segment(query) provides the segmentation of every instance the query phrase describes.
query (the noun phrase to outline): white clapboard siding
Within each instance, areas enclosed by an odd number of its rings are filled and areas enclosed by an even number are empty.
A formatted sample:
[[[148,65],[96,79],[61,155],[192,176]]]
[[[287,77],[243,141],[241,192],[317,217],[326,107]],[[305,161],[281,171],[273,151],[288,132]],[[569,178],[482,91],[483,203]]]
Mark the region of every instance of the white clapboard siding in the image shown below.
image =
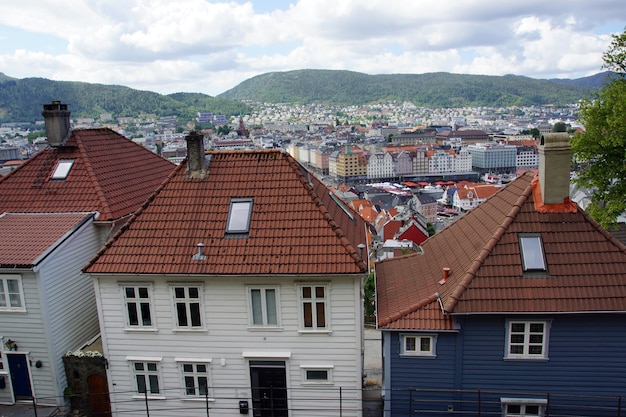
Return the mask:
[[[250,397],[249,359],[266,359],[263,353],[277,355],[277,360],[286,360],[290,408],[311,408],[324,403],[323,399],[332,396],[339,396],[339,386],[345,390],[342,395],[352,408],[360,408],[362,319],[359,276],[299,278],[289,277],[125,277],[95,276],[100,304],[100,312],[112,394],[113,408],[127,415],[135,388],[127,357],[160,358],[160,371],[162,394],[166,399],[164,408],[188,405],[189,401],[181,401],[183,385],[177,359],[188,358],[211,360],[211,375],[215,409],[210,415],[232,415],[239,398],[245,399]],[[330,302],[328,315],[332,331],[324,333],[299,332],[298,282],[330,283]],[[205,330],[201,331],[175,331],[174,326],[174,315],[169,285],[174,282],[183,283],[197,282],[203,285]],[[247,285],[278,285],[280,297],[280,329],[249,329]],[[126,329],[126,317],[120,283],[151,284],[153,289],[153,321],[157,330],[130,331]],[[315,386],[302,383],[302,367],[327,365],[332,367],[332,385]],[[138,399],[134,402],[138,410],[144,410],[142,401]],[[291,416],[310,415],[310,410],[299,415],[297,411],[290,412]],[[356,410],[352,413],[344,410],[343,415],[360,415]],[[207,415],[201,408],[198,415]],[[244,357],[244,353],[253,354],[248,358]],[[336,409],[328,415],[338,414]],[[228,413],[224,407],[233,408]],[[315,415],[327,415],[321,412]]]

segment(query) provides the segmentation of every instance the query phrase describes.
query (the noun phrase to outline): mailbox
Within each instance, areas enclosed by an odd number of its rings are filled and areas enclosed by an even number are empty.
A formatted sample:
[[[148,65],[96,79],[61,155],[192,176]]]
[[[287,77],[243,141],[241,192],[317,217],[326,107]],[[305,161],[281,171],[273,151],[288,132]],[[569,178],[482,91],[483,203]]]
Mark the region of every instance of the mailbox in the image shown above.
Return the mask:
[[[240,414],[248,414],[249,412],[249,406],[248,401],[244,400],[240,401],[239,402],[239,410]]]

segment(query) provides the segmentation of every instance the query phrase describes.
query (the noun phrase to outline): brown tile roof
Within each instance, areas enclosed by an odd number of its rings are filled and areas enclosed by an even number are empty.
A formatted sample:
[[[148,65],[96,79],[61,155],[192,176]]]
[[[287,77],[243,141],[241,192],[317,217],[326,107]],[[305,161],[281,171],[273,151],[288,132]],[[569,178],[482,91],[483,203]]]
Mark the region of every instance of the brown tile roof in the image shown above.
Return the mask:
[[[80,226],[91,217],[94,213],[43,213],[39,214],[31,213],[5,213],[0,216],[0,268],[11,268],[18,267],[29,268],[35,265],[43,254],[71,230]]]
[[[175,165],[137,144],[109,129],[94,129],[74,130],[65,147],[49,148],[41,151],[5,177],[0,179],[0,212],[77,212],[98,211],[100,215],[97,220],[115,220],[131,214],[148,198],[173,169]],[[74,164],[65,180],[50,180],[49,178],[59,159],[75,159]]]
[[[346,205],[339,205],[325,185],[311,175],[287,153],[269,151],[234,151],[210,152],[209,175],[204,179],[190,179],[186,176],[187,160],[182,163],[148,202],[83,270],[92,273],[171,274],[352,274],[366,272],[366,265],[361,260],[357,244],[367,244],[366,224],[357,213]],[[229,236],[225,232],[231,198],[253,198],[249,234],[244,237]],[[197,243],[203,243],[206,260],[200,261],[191,259],[197,251]]]
[[[600,226],[583,211],[570,204],[556,205],[557,210],[536,209],[533,185],[534,172],[527,172],[503,188],[475,209],[423,243],[424,253],[386,260],[376,264],[378,324],[381,328],[403,328],[409,323],[416,328],[427,328],[433,324],[422,317],[425,301],[439,293],[442,309],[451,314],[509,312],[514,313],[626,311],[626,247]],[[523,273],[517,233],[537,233],[541,235],[548,270],[547,274],[530,276]],[[441,285],[444,267],[450,268],[449,278]]]

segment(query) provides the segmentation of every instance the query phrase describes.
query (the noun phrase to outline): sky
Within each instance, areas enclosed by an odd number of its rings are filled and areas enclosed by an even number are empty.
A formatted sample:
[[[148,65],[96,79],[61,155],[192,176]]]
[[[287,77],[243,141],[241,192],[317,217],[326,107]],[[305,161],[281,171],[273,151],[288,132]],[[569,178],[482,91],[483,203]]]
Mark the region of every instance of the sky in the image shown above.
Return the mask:
[[[580,78],[604,71],[602,57],[610,44],[612,35],[626,31],[626,3],[622,0],[242,0],[228,2],[208,0],[4,0],[0,6],[0,72],[15,78],[39,77],[57,80],[121,85],[160,93],[195,92],[216,96],[255,76],[271,72],[310,69],[350,70],[368,74],[420,74],[434,72],[491,75],[515,74],[536,78]]]

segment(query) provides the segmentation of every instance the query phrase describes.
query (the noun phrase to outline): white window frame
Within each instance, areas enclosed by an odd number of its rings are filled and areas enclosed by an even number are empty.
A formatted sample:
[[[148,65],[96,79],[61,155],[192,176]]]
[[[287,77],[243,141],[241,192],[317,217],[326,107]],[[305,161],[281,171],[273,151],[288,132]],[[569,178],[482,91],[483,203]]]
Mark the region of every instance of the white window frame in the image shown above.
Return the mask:
[[[535,398],[501,398],[502,412],[502,417],[544,417],[547,404],[547,399]],[[526,414],[526,408],[530,406],[538,407],[538,414]],[[508,406],[520,406],[520,413],[509,413]]]
[[[165,397],[163,392],[164,390],[162,382],[161,367],[162,357],[127,357],[126,360],[128,361],[133,381],[134,393],[133,398],[145,398],[147,392],[147,397],[153,399],[164,399]],[[143,377],[146,390],[146,392],[141,392],[139,384],[139,377]],[[156,377],[157,392],[153,392],[154,388],[150,377]],[[145,368],[142,370],[138,370],[136,366],[138,364],[142,364]],[[149,369],[150,365],[154,365],[154,369]]]
[[[505,359],[541,360],[548,360],[548,343],[550,326],[551,322],[548,320],[507,320],[506,325],[506,344]],[[522,346],[522,353],[511,353],[512,346]],[[524,325],[523,331],[519,331],[513,332],[513,325]],[[531,347],[537,347],[541,346],[541,354],[530,352]],[[537,332],[532,326],[540,323],[543,327],[542,332]],[[518,336],[522,336],[522,340],[513,342],[512,338],[514,335]],[[536,337],[541,333],[541,343],[537,342]]]
[[[333,385],[333,373],[334,365],[309,365],[305,364],[300,366],[302,378],[302,385]],[[321,372],[326,372],[326,378],[324,379],[311,378],[312,375],[309,373]]]
[[[261,328],[266,329],[281,329],[280,296],[279,286],[261,285],[262,286],[250,285],[246,287],[248,300],[249,322],[249,329],[257,329]],[[268,320],[267,291],[272,289],[274,292],[274,303],[276,319],[276,323],[269,323]],[[255,316],[255,312],[253,298],[253,291],[256,291],[260,291],[261,313],[261,323],[254,323]]]
[[[152,283],[120,283],[120,289],[123,300],[124,315],[126,320],[126,330],[148,330],[152,331],[156,330],[155,315],[155,311],[153,299],[153,287]],[[139,295],[139,288],[146,288],[148,293],[147,301],[150,317],[150,324],[148,325],[143,323],[141,304],[143,303],[144,298],[139,297],[131,298],[127,298],[127,294],[126,290],[129,288],[133,288],[136,295]],[[137,324],[131,324],[129,309],[129,303],[136,303],[137,312]]]
[[[226,233],[229,234],[246,234],[249,232],[253,203],[253,198],[232,198],[230,204],[227,222]]]
[[[432,357],[436,357],[436,350],[437,334],[417,334],[413,333],[411,334],[400,334],[400,341],[401,344],[400,349],[400,356],[415,356]],[[428,340],[430,349],[428,350],[422,350],[422,339]],[[414,349],[407,349],[407,343],[408,339],[414,339]]]
[[[215,400],[212,396],[212,381],[211,370],[212,358],[205,359],[189,358],[175,358],[179,368],[180,376],[180,380],[182,383],[182,400],[204,400],[208,398],[210,402]],[[207,394],[200,393],[199,386],[194,388],[194,394],[189,394],[186,379],[188,377],[192,377],[194,380],[194,384],[198,384],[198,377],[206,377],[207,381]],[[190,373],[185,371],[185,365],[191,365],[195,369]],[[198,365],[207,367],[205,372],[200,372],[196,369]]]
[[[172,305],[174,331],[205,331],[206,322],[204,302],[204,287],[202,283],[170,283],[170,289]],[[197,299],[198,307],[198,312],[200,320],[200,325],[195,327],[192,323],[192,312],[191,305],[196,303]],[[185,312],[187,319],[187,325],[183,325],[179,324],[178,306],[180,303],[185,304]],[[198,298],[189,298],[189,288],[197,288],[198,292]],[[185,294],[185,298],[176,298],[176,288],[184,288]]]
[[[66,179],[75,161],[74,159],[60,159],[57,163],[49,179],[56,180],[61,180]]]
[[[540,234],[518,234],[520,254],[521,254],[522,266],[524,272],[536,272],[547,271],[547,264],[542,240]]]
[[[26,312],[25,298],[22,280],[22,276],[18,274],[2,274],[0,277],[0,286],[1,284],[0,294],[4,299],[5,305],[0,307],[0,312]],[[8,285],[9,281],[15,281],[17,284],[17,293],[8,291],[10,290]],[[11,306],[11,295],[17,295],[19,299],[19,306]]]
[[[331,324],[330,297],[331,287],[330,283],[320,282],[314,283],[298,283],[296,287],[298,293],[299,311],[299,319],[300,333],[331,333]],[[316,313],[318,305],[323,305],[324,311],[324,326],[319,326]],[[306,326],[306,322],[305,317],[308,304],[311,304],[311,326]],[[311,298],[305,298],[303,294],[304,288],[311,288]],[[324,297],[317,297],[316,292],[317,287],[324,288]]]

